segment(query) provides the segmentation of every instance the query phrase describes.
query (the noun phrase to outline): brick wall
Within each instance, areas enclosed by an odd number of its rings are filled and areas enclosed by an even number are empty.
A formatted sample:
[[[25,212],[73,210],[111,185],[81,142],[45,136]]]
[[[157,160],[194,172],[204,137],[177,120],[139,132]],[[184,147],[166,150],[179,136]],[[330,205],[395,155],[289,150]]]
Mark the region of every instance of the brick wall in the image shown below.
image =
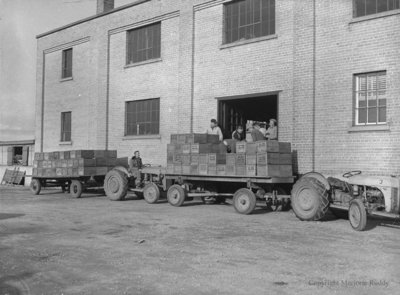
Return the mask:
[[[399,87],[400,73],[398,68],[400,43],[399,14],[352,24],[352,1],[310,0],[276,0],[276,36],[265,40],[228,47],[222,46],[223,28],[223,1],[187,0],[148,1],[53,33],[38,39],[36,149],[53,150],[82,148],[117,149],[121,157],[131,155],[133,150],[140,149],[146,162],[165,165],[165,147],[171,132],[204,132],[211,117],[217,117],[217,97],[279,92],[279,134],[281,140],[292,142],[296,160],[295,171],[301,173],[313,170],[329,173],[336,173],[359,168],[366,173],[391,174],[398,173],[400,166],[399,155],[400,128]],[[387,70],[389,131],[350,132],[353,115],[353,74],[379,70]],[[162,21],[162,42],[161,61],[125,68],[126,30],[156,21]],[[160,137],[129,139],[124,136],[125,101],[160,97]],[[59,82],[61,67],[61,50],[70,43],[84,38],[90,38],[85,42],[74,45],[74,81]],[[60,146],[60,112],[72,110],[73,117],[72,146]],[[41,144],[41,112],[43,52],[45,52],[44,123],[43,148]],[[109,113],[107,126],[107,105]]]
[[[328,173],[336,173],[351,170],[361,170],[367,174],[379,174],[383,175],[400,174],[400,68],[400,14],[352,23],[352,1],[319,1],[317,6],[316,55],[316,94],[317,98],[316,105],[316,170]],[[378,131],[350,132],[353,124],[353,74],[371,72],[387,70],[387,118],[389,123],[390,131]]]

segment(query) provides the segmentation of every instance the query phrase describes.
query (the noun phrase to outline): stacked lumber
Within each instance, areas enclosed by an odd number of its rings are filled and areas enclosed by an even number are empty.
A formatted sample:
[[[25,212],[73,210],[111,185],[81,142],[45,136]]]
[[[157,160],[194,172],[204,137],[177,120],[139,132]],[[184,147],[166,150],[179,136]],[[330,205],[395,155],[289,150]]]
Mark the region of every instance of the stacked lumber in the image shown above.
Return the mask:
[[[117,150],[74,150],[70,151],[59,151],[51,152],[35,153],[32,176],[47,177],[70,177],[89,176],[104,175],[116,165],[117,159]]]
[[[197,134],[171,134],[171,143],[167,145],[167,174],[197,175],[239,176],[285,177],[292,176],[292,163],[291,144],[286,142],[270,141],[248,142],[239,142],[232,140],[225,140],[230,148],[230,153],[227,152],[227,147],[224,143],[220,143],[217,135]]]

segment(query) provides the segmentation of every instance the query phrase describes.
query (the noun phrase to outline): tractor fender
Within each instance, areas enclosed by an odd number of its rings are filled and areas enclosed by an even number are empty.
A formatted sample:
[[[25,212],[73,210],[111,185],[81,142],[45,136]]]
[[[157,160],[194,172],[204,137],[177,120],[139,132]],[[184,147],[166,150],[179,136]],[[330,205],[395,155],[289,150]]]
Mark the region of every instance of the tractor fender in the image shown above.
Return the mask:
[[[129,173],[128,169],[122,166],[116,166],[112,169],[115,170],[117,170],[123,173],[128,177],[129,177]]]
[[[325,188],[328,192],[331,188],[330,185],[326,177],[320,173],[316,172],[312,171],[314,172],[309,172],[303,175],[301,178],[306,178],[306,177],[315,179],[317,180],[324,185]]]

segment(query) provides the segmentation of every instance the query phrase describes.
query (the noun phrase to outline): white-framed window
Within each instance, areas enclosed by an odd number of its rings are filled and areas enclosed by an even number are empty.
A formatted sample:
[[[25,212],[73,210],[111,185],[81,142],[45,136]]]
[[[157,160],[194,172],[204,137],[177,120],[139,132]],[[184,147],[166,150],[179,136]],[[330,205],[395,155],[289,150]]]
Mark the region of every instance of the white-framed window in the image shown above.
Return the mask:
[[[364,73],[355,75],[355,89],[354,93],[355,99],[355,125],[368,125],[385,124],[387,121],[386,110],[387,112],[386,85],[386,71],[379,71],[381,72]]]
[[[126,102],[125,135],[127,136],[150,135],[158,135],[160,127],[160,98],[153,98],[144,100],[130,101]]]
[[[371,15],[379,13],[393,10],[400,9],[400,0],[353,0],[354,9],[354,17],[360,17],[368,15]]]

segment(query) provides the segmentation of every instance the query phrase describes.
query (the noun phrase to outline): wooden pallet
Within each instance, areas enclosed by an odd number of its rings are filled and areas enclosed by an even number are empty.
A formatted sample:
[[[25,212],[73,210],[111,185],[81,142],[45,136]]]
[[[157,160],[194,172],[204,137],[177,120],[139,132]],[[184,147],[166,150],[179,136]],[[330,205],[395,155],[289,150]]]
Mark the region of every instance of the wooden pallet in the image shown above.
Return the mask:
[[[19,171],[19,167],[14,167],[14,169],[13,170],[9,169],[6,169],[1,182],[1,185],[21,185],[26,173],[25,171]]]

